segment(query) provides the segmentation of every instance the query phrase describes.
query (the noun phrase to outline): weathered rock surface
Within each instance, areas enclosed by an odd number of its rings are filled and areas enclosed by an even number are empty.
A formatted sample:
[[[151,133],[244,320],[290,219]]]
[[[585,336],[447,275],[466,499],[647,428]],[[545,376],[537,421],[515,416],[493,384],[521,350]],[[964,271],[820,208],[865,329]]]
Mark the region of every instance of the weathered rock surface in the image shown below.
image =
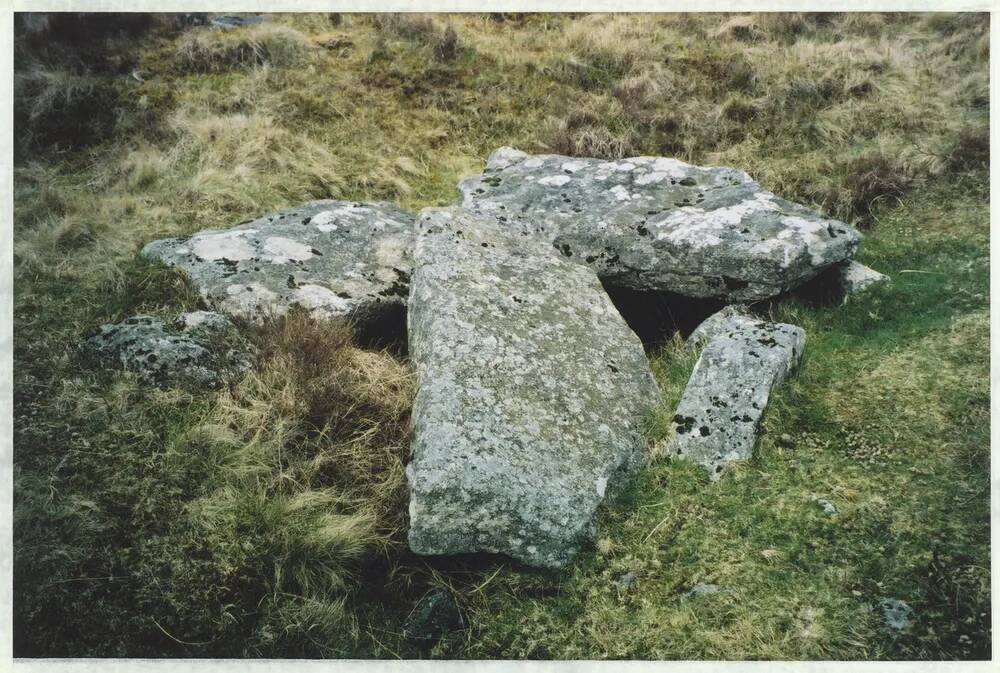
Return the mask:
[[[251,25],[256,25],[262,23],[264,19],[264,16],[247,14],[245,15],[222,15],[211,18],[211,26],[219,28],[236,28]]]
[[[855,261],[851,260],[839,265],[839,278],[842,291],[844,295],[844,302],[851,295],[877,284],[890,281],[889,277]]]
[[[616,286],[669,291],[693,297],[721,298],[731,302],[763,299],[796,287],[830,266],[853,256],[861,235],[852,227],[769,193],[742,171],[730,168],[698,167],[670,158],[641,157],[612,161],[554,155],[531,155],[506,147],[491,154],[484,174],[461,181],[462,206],[492,215],[512,229],[540,234],[570,259],[591,265],[602,279]]]
[[[359,322],[377,319],[390,309],[405,305],[412,266],[413,217],[388,203],[357,203],[325,200],[310,202],[292,210],[266,215],[228,230],[206,230],[189,237],[157,240],[142,249],[145,256],[185,270],[209,305],[222,313],[258,320],[269,314],[278,316],[299,305],[321,320],[348,317]]]
[[[667,442],[666,452],[693,460],[707,469],[714,480],[729,462],[750,459],[757,437],[758,426],[768,402],[771,391],[788,377],[800,361],[804,349],[805,335],[801,328],[787,324],[766,322],[740,312],[740,308],[730,306],[706,320],[689,338],[689,347],[705,344],[673,417],[674,432]]]
[[[413,410],[413,459],[406,470],[411,488],[409,546],[419,554],[504,553],[534,566],[557,567],[569,562],[584,541],[594,536],[594,512],[645,460],[643,422],[660,397],[640,341],[621,318],[591,269],[562,259],[544,240],[513,234],[488,219],[454,208],[424,210],[419,221],[408,316],[410,357],[417,367],[419,384]]]
[[[213,387],[249,368],[249,359],[244,352],[214,342],[234,326],[222,315],[206,312],[194,312],[180,315],[170,327],[155,317],[144,315],[134,316],[119,323],[103,325],[80,345],[83,354],[101,366],[137,372],[141,382],[163,386],[186,385]]]

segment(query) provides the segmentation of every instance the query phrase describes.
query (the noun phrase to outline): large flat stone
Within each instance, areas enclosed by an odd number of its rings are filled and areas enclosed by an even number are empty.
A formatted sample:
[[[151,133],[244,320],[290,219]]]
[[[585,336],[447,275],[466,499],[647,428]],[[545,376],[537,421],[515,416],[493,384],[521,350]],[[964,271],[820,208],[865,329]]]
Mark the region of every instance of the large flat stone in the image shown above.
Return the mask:
[[[673,420],[673,432],[666,442],[665,452],[689,459],[703,466],[713,479],[718,478],[729,463],[749,459],[756,443],[759,425],[773,389],[786,380],[800,361],[804,350],[805,334],[801,328],[788,324],[767,322],[743,313],[736,307],[727,307],[705,321],[688,339],[689,348],[703,348],[676,410]]]
[[[557,567],[567,563],[594,532],[594,515],[599,505],[626,481],[645,460],[644,420],[660,396],[640,342],[623,321],[592,270],[563,259],[545,241],[508,232],[493,221],[457,208],[425,210],[420,217],[408,314],[410,355],[420,378],[413,410],[412,460],[407,469],[411,493],[409,544],[418,554],[503,553],[535,566]]]
[[[531,155],[503,147],[490,156],[484,174],[461,181],[462,206],[492,215],[512,229],[540,234],[554,244],[567,258],[589,264],[605,281],[617,286],[669,291],[693,297],[710,297],[733,301],[755,300],[777,295],[808,280],[826,268],[853,256],[861,235],[850,226],[767,192],[744,172],[730,168],[700,167],[669,158],[641,157],[612,161],[554,155]]]
[[[188,237],[157,240],[142,249],[145,256],[184,270],[210,306],[223,313],[253,320],[286,313],[292,306],[300,306],[321,319],[349,317],[360,322],[376,319],[392,308],[405,305],[412,263],[413,217],[388,203],[358,203],[326,200],[310,202],[292,210],[265,215],[227,230],[205,230]]]

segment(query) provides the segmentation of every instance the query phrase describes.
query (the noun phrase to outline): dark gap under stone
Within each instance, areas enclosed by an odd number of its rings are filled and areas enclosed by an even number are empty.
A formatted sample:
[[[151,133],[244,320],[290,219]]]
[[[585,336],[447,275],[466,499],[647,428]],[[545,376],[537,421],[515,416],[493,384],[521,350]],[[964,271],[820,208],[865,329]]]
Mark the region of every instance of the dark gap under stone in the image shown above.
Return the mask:
[[[722,308],[725,304],[721,301],[714,299],[696,299],[668,292],[614,287],[602,280],[602,284],[617,309],[631,329],[638,335],[647,352],[655,349],[670,339],[675,332],[686,338],[705,319]]]

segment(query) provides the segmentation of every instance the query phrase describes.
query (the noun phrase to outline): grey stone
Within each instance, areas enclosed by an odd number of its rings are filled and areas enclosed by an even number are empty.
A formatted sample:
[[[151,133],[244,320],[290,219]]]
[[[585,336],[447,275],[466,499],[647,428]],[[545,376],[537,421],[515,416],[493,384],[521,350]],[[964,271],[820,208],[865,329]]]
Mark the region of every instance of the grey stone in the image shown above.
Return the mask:
[[[701,583],[694,586],[688,591],[685,593],[685,597],[693,598],[694,597],[698,597],[709,594],[719,593],[725,591],[719,585],[711,583]]]
[[[621,318],[591,269],[563,260],[545,241],[507,231],[491,220],[454,208],[425,210],[420,216],[408,316],[410,358],[417,368],[418,388],[413,409],[412,461],[407,468],[410,490],[410,547],[418,554],[504,553],[533,566],[558,567],[566,564],[595,532],[594,516],[599,505],[620,488],[645,461],[644,421],[660,397],[640,341]]]
[[[246,370],[250,364],[248,355],[239,349],[223,348],[223,344],[210,338],[219,336],[218,321],[206,316],[201,319],[217,324],[216,332],[180,327],[192,314],[184,314],[174,322],[174,327],[168,327],[163,321],[148,315],[134,316],[119,323],[102,325],[97,332],[85,339],[81,346],[82,354],[99,366],[135,372],[143,383],[165,386],[188,385],[203,387],[213,387]]]
[[[437,640],[446,633],[464,627],[464,621],[452,595],[447,592],[438,590],[430,593],[419,600],[405,621],[403,627],[403,635],[408,638],[416,640],[429,641]]]
[[[816,502],[822,509],[825,515],[832,516],[838,513],[838,511],[835,506],[831,501],[824,499],[817,499]]]
[[[319,319],[348,318],[362,323],[380,318],[392,309],[405,305],[412,263],[413,217],[388,203],[357,203],[325,200],[310,202],[291,210],[269,214],[227,230],[206,230],[184,238],[165,239],[149,243],[143,250],[144,256],[184,270],[211,308],[230,315],[255,320],[286,313],[292,306],[300,306]]]
[[[766,322],[727,306],[721,313],[711,317],[692,334],[691,345],[705,343],[673,417],[673,431],[666,442],[665,453],[681,456],[702,465],[715,480],[730,462],[749,459],[756,443],[758,427],[772,390],[787,378],[800,361],[804,348],[805,334],[801,328],[787,324]]]
[[[227,318],[219,313],[208,311],[195,311],[180,314],[173,324],[174,328],[190,334],[210,335],[223,333],[234,328],[233,323]]]
[[[880,603],[883,613],[884,620],[889,627],[894,630],[902,630],[907,628],[911,624],[913,611],[911,607],[904,601],[897,599],[890,598],[888,599],[883,599]]]
[[[550,155],[529,155],[505,146],[490,155],[484,174],[461,181],[462,206],[492,215],[516,231],[526,231],[543,236],[572,261],[587,263],[612,286],[669,291],[692,297],[721,298],[729,302],[756,300],[773,296],[800,285],[828,267],[853,256],[861,237],[854,228],[769,193],[742,171],[730,168],[698,167],[673,159],[646,156],[613,161]]]
[[[617,579],[617,583],[622,587],[627,589],[631,587],[635,583],[637,576],[634,572],[630,571],[621,576]]]
[[[258,15],[253,15],[245,14],[243,15],[222,15],[211,18],[211,26],[219,28],[234,28],[251,25],[261,24],[265,17]]]
[[[889,277],[855,261],[851,260],[838,265],[840,286],[846,302],[850,295],[866,289],[874,285],[890,281]]]

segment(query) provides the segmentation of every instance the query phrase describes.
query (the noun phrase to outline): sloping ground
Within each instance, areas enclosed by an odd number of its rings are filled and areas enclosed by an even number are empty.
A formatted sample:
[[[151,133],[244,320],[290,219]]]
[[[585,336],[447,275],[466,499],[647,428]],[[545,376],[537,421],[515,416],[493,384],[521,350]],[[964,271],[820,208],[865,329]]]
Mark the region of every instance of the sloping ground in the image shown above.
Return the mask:
[[[18,655],[684,658],[981,658],[989,656],[988,19],[982,15],[465,16],[446,18],[293,15],[226,33],[156,24],[148,34],[102,40],[100,50],[59,43],[17,45],[19,161],[15,171],[15,645]],[[745,169],[767,189],[867,230],[857,259],[894,279],[840,307],[815,306],[802,296],[755,307],[806,329],[808,348],[800,371],[774,394],[754,459],[711,486],[697,466],[657,459],[598,521],[598,542],[564,572],[527,571],[500,557],[436,560],[412,556],[405,547],[409,407],[413,391],[410,366],[389,353],[365,350],[296,314],[252,332],[262,351],[254,372],[221,393],[147,389],[128,376],[83,368],[74,347],[94,327],[141,312],[166,318],[198,307],[198,296],[174,273],[142,262],[137,251],[150,240],[230,225],[311,199],[390,200],[407,209],[454,202],[458,177],[479,170],[488,152],[504,144],[524,150],[611,158],[646,154]],[[453,589],[468,626],[426,649],[401,637],[402,623],[415,602],[433,587]],[[675,340],[653,355],[664,403],[649,429],[651,441],[662,435],[693,364]],[[901,634],[886,629],[878,606],[885,597],[907,601],[915,623]],[[114,109],[114,119],[92,119],[93,109]],[[828,517],[817,499],[829,500],[838,512]],[[720,592],[688,594],[710,583]]]

